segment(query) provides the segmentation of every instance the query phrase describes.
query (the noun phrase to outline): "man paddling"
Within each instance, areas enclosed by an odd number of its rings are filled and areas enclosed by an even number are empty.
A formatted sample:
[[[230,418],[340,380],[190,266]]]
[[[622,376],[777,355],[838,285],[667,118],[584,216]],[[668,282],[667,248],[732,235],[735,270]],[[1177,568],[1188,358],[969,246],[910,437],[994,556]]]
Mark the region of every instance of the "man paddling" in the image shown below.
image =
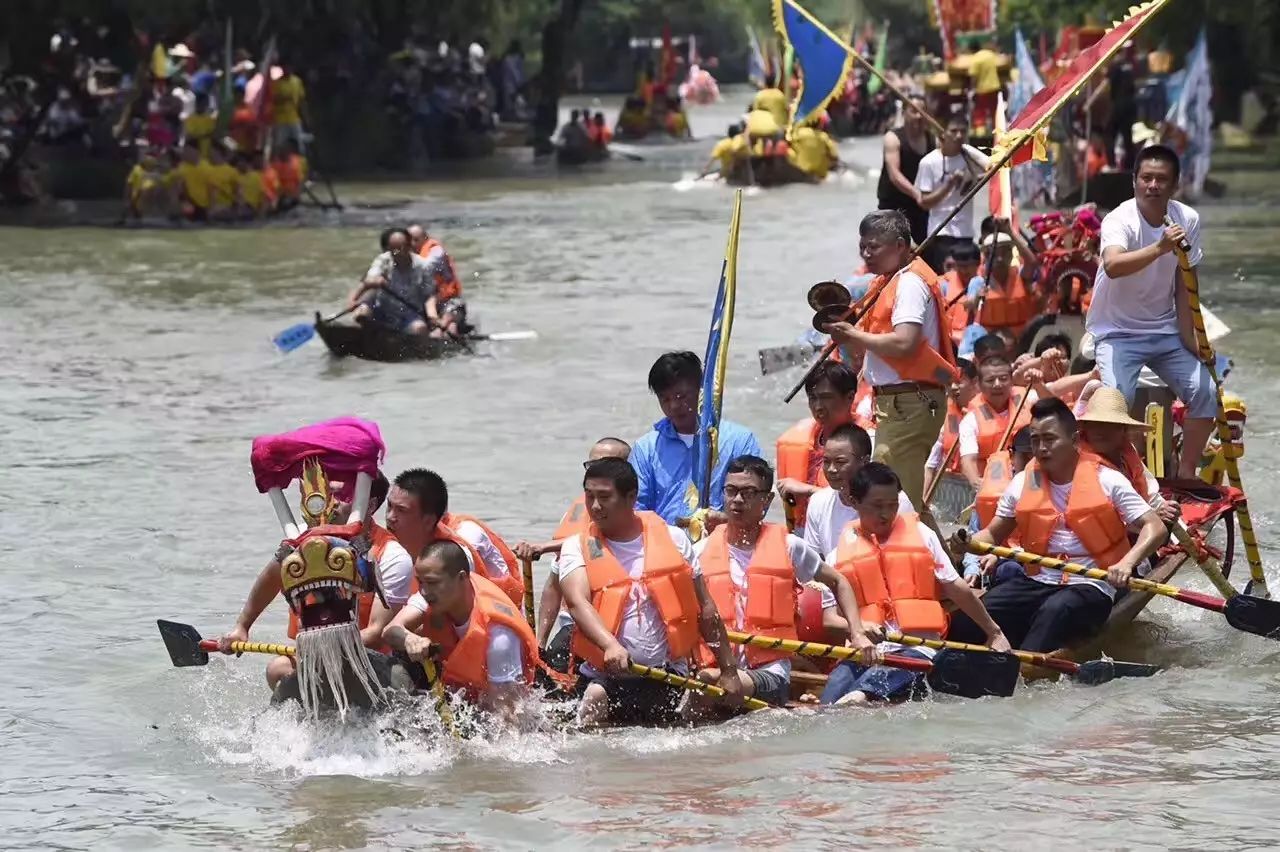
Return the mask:
[[[571,627],[572,619],[562,607],[563,599],[559,586],[558,561],[552,565],[540,597],[537,636],[539,648],[548,650],[546,656],[563,656],[568,651],[568,635],[556,642],[557,648],[550,648],[547,641],[554,636],[559,637],[562,629]],[[562,517],[551,539],[537,545],[523,540],[514,545],[514,553],[521,560],[535,561],[547,553],[559,553],[564,540],[576,535],[589,524],[585,496],[580,492]],[[599,440],[593,445],[583,466],[584,470],[593,462],[605,458],[614,458],[626,461],[630,454],[630,445],[618,438],[606,437]],[[556,663],[549,662],[554,668]]]
[[[1178,476],[1193,479],[1204,448],[1212,432],[1217,411],[1217,398],[1208,369],[1198,360],[1186,288],[1180,285],[1175,247],[1184,241],[1190,244],[1187,261],[1194,267],[1203,260],[1198,213],[1192,207],[1171,199],[1179,184],[1180,164],[1175,151],[1156,144],[1143,149],[1137,156],[1134,172],[1135,197],[1120,204],[1103,219],[1100,246],[1102,262],[1097,271],[1086,327],[1096,340],[1096,358],[1104,385],[1120,389],[1132,406],[1142,366],[1148,366],[1187,406]],[[1167,215],[1174,224],[1163,225]]]
[[[702,640],[710,647],[720,670],[718,685],[734,698],[742,692],[736,662],[719,615],[703,583],[696,555],[687,536],[652,512],[636,512],[639,483],[632,465],[619,459],[603,459],[589,464],[582,485],[591,522],[585,530],[563,542],[560,561],[560,585],[576,627],[571,647],[574,656],[585,661],[582,670],[583,695],[578,718],[584,726],[601,722],[661,724],[676,722],[682,691],[666,684],[629,674],[631,662],[681,671]]]
[[[640,484],[636,508],[656,513],[671,524],[692,514],[697,507],[696,494],[692,494],[694,444],[698,430],[697,406],[703,376],[702,363],[692,351],[667,352],[656,360],[649,371],[648,386],[658,400],[664,418],[654,424],[653,430],[635,441],[631,459]],[[709,506],[716,511],[722,508],[725,470],[730,459],[743,455],[763,455],[754,435],[745,427],[723,418],[719,423],[717,461],[711,477]]]
[[[799,586],[815,580],[830,590],[847,625],[852,646],[872,660],[873,643],[861,625],[853,592],[848,582],[824,561],[821,554],[780,525],[763,522],[772,499],[773,471],[763,459],[743,455],[730,461],[725,478],[724,503],[727,521],[694,547],[706,588],[722,618],[733,630],[776,638],[797,639],[796,618]],[[740,646],[737,652],[738,676],[743,697],[754,697],[778,706],[785,704],[790,696],[791,665],[787,653]],[[722,673],[708,651],[703,649],[699,679],[716,682]],[[712,703],[701,696],[691,696],[691,708],[696,712]]]
[[[1116,590],[1125,588],[1139,565],[1157,550],[1165,536],[1164,524],[1123,475],[1080,453],[1076,443],[1077,421],[1061,399],[1041,399],[1032,406],[1031,440],[1034,459],[1013,480],[1000,499],[991,524],[973,536],[974,540],[1001,546],[1014,534],[1022,549],[1108,571],[1106,583],[1037,566],[996,586],[983,598],[987,610],[1017,648],[1042,652],[1054,651],[1097,633],[1104,625],[1114,603]],[[983,633],[970,617],[959,615],[951,622],[952,639],[979,642]],[[1137,543],[1130,544],[1127,526],[1138,525]]]
[[[942,302],[937,276],[921,258],[912,258],[910,227],[905,215],[896,211],[879,211],[868,214],[859,225],[860,251],[869,271],[878,276],[871,290],[884,286],[875,302],[855,327],[844,321],[827,325],[825,329],[835,342],[865,354],[863,376],[874,388],[877,431],[875,458],[890,465],[900,475],[906,495],[920,511],[921,520],[936,530],[936,521],[922,501],[925,464],[945,419],[945,389],[959,376],[954,351],[943,319]]]
[[[348,307],[353,309],[352,318],[359,323],[373,321],[392,330],[411,334],[426,335],[434,331],[427,323],[427,303],[436,294],[431,264],[411,252],[409,233],[404,228],[395,228],[387,240],[387,251],[375,258],[366,275],[348,298]]]
[[[939,598],[945,596],[982,631],[984,642],[997,651],[1009,651],[1012,646],[972,590],[958,575],[938,537],[913,514],[899,512],[901,484],[896,474],[887,465],[873,462],[858,470],[850,487],[859,519],[847,525],[826,561],[851,584],[860,606],[860,620],[871,630],[904,633],[925,638],[941,639],[946,635],[948,618]],[[832,672],[820,699],[823,704],[840,703],[866,704],[875,701],[893,701],[909,697],[923,681],[923,672],[843,661]],[[932,649],[908,648],[892,642],[881,642],[876,651],[932,659]]]
[[[797,423],[777,439],[778,493],[786,503],[795,507],[796,526],[794,531],[802,535],[809,498],[828,484],[823,473],[823,446],[828,436],[836,429],[853,421],[855,400],[858,387],[856,374],[844,363],[830,360],[821,364],[805,379],[804,387],[811,416]]]
[[[507,720],[515,718],[521,700],[528,696],[536,665],[537,647],[531,628],[501,588],[471,572],[471,562],[465,550],[455,542],[441,539],[428,544],[414,565],[418,590],[382,634],[387,644],[417,664],[438,652],[442,667],[440,675],[446,687],[462,690],[467,699]],[[428,688],[422,667],[392,665],[392,685]]]
[[[503,589],[514,604],[519,605],[523,598],[523,584],[519,572],[514,570],[514,554],[510,559],[486,525],[471,516],[451,516],[448,507],[448,491],[444,480],[435,472],[418,468],[404,471],[396,477],[387,500],[387,526],[411,555],[421,554],[426,547],[438,539],[453,540],[465,549],[473,562],[473,571]]]
[[[821,554],[825,555],[834,549],[844,528],[859,517],[851,491],[852,481],[857,472],[871,460],[872,442],[867,432],[855,424],[847,424],[832,431],[823,447],[823,471],[829,486],[816,492],[810,500],[804,527],[803,540]],[[899,493],[899,508],[904,514],[916,511],[905,493]],[[836,605],[834,598],[827,598],[831,607]]]
[[[378,524],[372,518],[389,494],[387,478],[379,473],[372,486],[366,515],[370,537],[370,556],[377,571],[382,594],[381,599],[372,592],[357,610],[362,642],[367,649],[379,649],[382,645],[382,631],[405,604],[410,595],[413,576],[413,562],[408,553],[387,529]],[[281,561],[292,550],[283,544],[270,562],[263,568],[254,582],[233,628],[218,638],[219,648],[225,653],[230,653],[231,643],[248,641],[249,632],[263,611],[282,592]],[[308,501],[303,500],[302,509],[309,526],[338,522],[351,508],[330,497],[332,484],[325,481],[322,501],[329,507],[322,516],[308,514]],[[295,672],[295,659],[290,656],[277,656],[269,662],[266,672],[267,685],[274,690],[281,681]],[[296,617],[291,614],[289,636],[296,636],[298,626]]]
[[[1013,367],[1003,355],[992,355],[977,366],[979,395],[970,402],[958,426],[958,450],[961,472],[975,489],[980,488],[987,460],[992,454],[1002,449],[1000,443],[1006,432],[1010,434],[1030,422],[1030,405],[1035,401],[1034,390],[1013,386]],[[1009,428],[1009,420],[1016,415],[1014,427]],[[1023,397],[1030,397],[1024,405]]]
[[[1105,466],[1120,472],[1157,513],[1166,526],[1180,519],[1180,504],[1162,499],[1157,480],[1146,467],[1132,439],[1133,434],[1145,432],[1151,427],[1129,416],[1123,394],[1115,388],[1099,387],[1091,394],[1085,406],[1084,413],[1077,417],[1080,452],[1096,455]]]

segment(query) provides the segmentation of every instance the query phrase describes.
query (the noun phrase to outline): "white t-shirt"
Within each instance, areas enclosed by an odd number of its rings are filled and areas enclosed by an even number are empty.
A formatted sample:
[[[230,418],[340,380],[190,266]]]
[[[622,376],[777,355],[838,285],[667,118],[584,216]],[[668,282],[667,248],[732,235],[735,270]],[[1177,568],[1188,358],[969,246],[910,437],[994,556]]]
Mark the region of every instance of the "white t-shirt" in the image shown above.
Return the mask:
[[[1105,496],[1117,510],[1126,526],[1141,519],[1151,508],[1135,490],[1124,475],[1110,468],[1098,467],[1098,481]],[[1050,533],[1048,544],[1050,555],[1089,567],[1097,567],[1096,562],[1080,540],[1065,524],[1059,522]],[[995,513],[997,518],[1016,519],[1016,506],[1022,494],[1026,476],[1024,471],[1016,475],[1000,498]],[[1065,511],[1072,486],[1071,482],[1059,484],[1049,480],[1051,502],[1060,511]],[[1067,576],[1067,583],[1085,583],[1093,585],[1114,600],[1116,590],[1106,582],[1072,574]],[[1062,582],[1062,571],[1042,567],[1032,579],[1056,586]]]
[[[927,469],[936,470],[942,466],[944,460],[943,443],[941,437],[935,441],[925,465]]]
[[[921,159],[915,181],[915,187],[923,194],[931,193],[944,183],[946,177],[955,172],[966,173],[970,181],[976,181],[987,166],[988,158],[972,146],[964,145],[965,149],[977,164],[971,168],[962,154],[944,157],[940,148],[935,148]],[[960,203],[964,196],[963,184],[953,190],[929,211],[928,231],[932,234]],[[974,239],[975,231],[972,200],[966,207],[950,221],[939,236]]]
[[[833,488],[826,487],[813,494],[808,504],[803,536],[804,542],[820,554],[826,554],[836,547],[839,537],[845,526],[859,518],[857,510],[844,502]],[[898,509],[899,513],[914,513],[915,509],[905,493],[900,491]]]
[[[389,541],[383,549],[381,556],[376,563],[379,579],[386,602],[389,607],[402,606],[409,599],[414,577],[413,561],[403,546],[395,541]]]
[[[678,661],[671,660],[665,625],[656,606],[648,596],[642,584],[634,583],[623,613],[621,626],[617,638],[636,663],[653,666],[661,666]],[[605,538],[602,543],[634,580],[642,577],[644,565],[643,534],[632,540],[621,542]],[[563,542],[557,570],[562,582],[576,571],[585,567],[580,536],[572,536]],[[675,527],[668,526],[667,531],[681,554],[691,567],[694,577],[701,577],[701,570],[692,543],[683,531]],[[595,674],[589,665],[584,665],[584,670],[589,676]]]
[[[735,596],[735,610],[731,619],[727,613],[720,613],[728,629],[744,630],[747,572],[755,547],[747,549],[728,545],[730,578],[739,593]],[[795,535],[788,534],[786,538],[789,557],[798,583],[803,584],[813,581],[822,563],[821,554]],[[791,667],[789,659],[783,658],[760,668],[764,671],[774,671],[789,678]],[[694,552],[700,561],[710,539],[705,538],[693,546]],[[747,667],[746,648],[741,646],[738,651],[739,665]]]
[[[490,578],[507,576],[510,572],[501,552],[480,526],[472,521],[461,521],[453,531],[457,536],[467,542],[480,556],[485,565],[486,570]]]
[[[499,625],[492,625],[489,632],[489,641],[486,654],[489,683],[493,684],[516,683],[523,679],[523,648],[519,637],[509,628]],[[410,597],[406,606],[424,614],[428,612],[429,606],[421,593],[415,593]],[[460,640],[469,628],[469,622],[453,625],[455,633]]]
[[[912,272],[902,272],[899,277],[891,321],[894,326],[905,323],[914,323],[922,326],[925,341],[936,351],[939,346],[939,332],[937,312],[933,304],[933,296],[923,279]],[[867,351],[864,360],[864,379],[874,387],[900,383],[902,379],[898,372],[875,353]]]
[[[939,583],[947,583],[961,579],[936,534],[922,523],[918,522],[920,536],[933,557],[935,577]],[[824,587],[822,595],[822,605],[824,609],[836,607],[836,600],[829,590]],[[878,647],[884,653],[890,653],[905,647],[899,643],[885,641],[880,643]],[[885,627],[886,632],[900,632],[899,626],[891,616],[886,620]],[[834,547],[827,555],[828,564],[836,565],[837,560],[837,551]],[[915,650],[930,658],[935,654],[935,650],[917,646]],[[919,632],[915,634],[925,638],[942,638],[938,633]]]
[[[1116,333],[1169,335],[1179,333],[1175,299],[1178,270],[1176,253],[1170,251],[1135,274],[1118,279],[1110,279],[1101,263],[1096,273],[1092,302],[1086,318],[1086,328],[1097,340]],[[1129,252],[1158,243],[1164,229],[1163,224],[1152,225],[1140,214],[1135,199],[1129,199],[1112,210],[1102,221],[1099,255],[1112,246]],[[1193,267],[1203,259],[1198,214],[1194,209],[1177,201],[1169,201],[1168,216],[1185,229],[1191,248],[1188,258]]]

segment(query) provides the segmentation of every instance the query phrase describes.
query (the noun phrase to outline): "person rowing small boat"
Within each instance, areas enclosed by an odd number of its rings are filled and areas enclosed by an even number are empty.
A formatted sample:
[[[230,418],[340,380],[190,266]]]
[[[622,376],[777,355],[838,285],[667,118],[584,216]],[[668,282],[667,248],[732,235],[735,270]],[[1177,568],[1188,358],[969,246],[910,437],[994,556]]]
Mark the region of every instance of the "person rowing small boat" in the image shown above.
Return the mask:
[[[367,273],[349,296],[348,305],[356,322],[362,324],[371,322],[395,332],[440,338],[445,336],[445,329],[439,325],[439,314],[433,319],[427,309],[436,297],[435,276],[442,273],[443,262],[426,259],[413,252],[409,230],[395,227],[389,234],[385,251],[374,259]]]

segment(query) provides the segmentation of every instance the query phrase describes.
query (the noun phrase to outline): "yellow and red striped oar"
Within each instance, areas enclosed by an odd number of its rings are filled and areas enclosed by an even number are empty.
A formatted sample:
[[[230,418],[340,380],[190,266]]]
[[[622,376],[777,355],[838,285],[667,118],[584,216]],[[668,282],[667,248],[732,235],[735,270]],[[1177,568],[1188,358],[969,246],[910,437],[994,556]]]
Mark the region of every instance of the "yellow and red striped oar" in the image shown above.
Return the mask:
[[[1019,662],[1016,657],[986,649],[984,654],[975,654],[966,649],[952,649],[941,653],[932,661],[891,654],[884,655],[880,664],[928,674],[930,686],[938,691],[973,698],[995,695],[1006,697],[1012,695],[1019,677]],[[859,662],[859,654],[854,648],[727,631],[729,642],[802,655]]]
[[[1134,577],[1129,582],[1130,589],[1165,596],[1202,609],[1222,613],[1229,624],[1239,630],[1274,639],[1280,639],[1280,602],[1268,600],[1245,594],[1239,594],[1229,599],[1223,599],[1165,584],[1153,582]],[[961,530],[956,535],[972,553],[992,554],[1028,565],[1036,565],[1105,581],[1108,575],[1103,570],[1023,551],[972,540],[967,531]]]
[[[721,688],[715,685],[698,680],[681,676],[664,670],[636,663],[629,663],[628,670],[633,674],[670,685],[722,699],[728,694]],[[768,709],[770,705],[765,702],[755,698],[747,698],[742,700],[746,707],[752,710]]]

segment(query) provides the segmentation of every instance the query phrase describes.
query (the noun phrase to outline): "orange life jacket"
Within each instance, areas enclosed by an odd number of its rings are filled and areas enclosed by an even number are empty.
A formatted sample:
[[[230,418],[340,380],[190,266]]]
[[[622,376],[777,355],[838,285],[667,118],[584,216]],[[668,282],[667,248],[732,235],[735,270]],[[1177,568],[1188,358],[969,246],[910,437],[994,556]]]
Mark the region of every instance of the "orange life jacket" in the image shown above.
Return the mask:
[[[499,551],[509,573],[505,576],[491,576],[483,560],[477,559],[475,569],[477,573],[489,580],[503,590],[518,607],[522,605],[524,594],[524,587],[520,563],[512,550],[502,538],[480,519],[470,515],[447,513],[441,520],[441,524],[451,530],[456,530],[461,523],[469,521],[479,526]]]
[[[1123,466],[1117,466],[1108,459],[1095,451],[1081,435],[1078,440],[1078,446],[1081,453],[1093,456],[1104,466],[1116,470],[1126,476],[1130,483],[1144,500],[1149,500],[1150,492],[1147,481],[1145,465],[1137,450],[1132,443],[1125,443],[1123,454]]]
[[[878,356],[897,372],[903,381],[913,381],[947,386],[959,376],[950,335],[946,333],[948,326],[943,315],[943,298],[938,286],[938,277],[928,265],[917,256],[906,269],[919,276],[930,290],[940,339],[940,351],[934,350],[923,336],[915,352],[901,358]],[[896,297],[899,273],[895,273],[871,309],[857,325],[862,331],[875,334],[886,334],[893,332],[892,314]],[[871,287],[876,288],[885,280],[883,274],[873,281]]]
[[[942,450],[943,470],[957,473],[960,469],[958,449],[954,455],[951,454],[952,449],[958,442],[958,432],[959,424],[965,413],[951,396],[948,396],[946,417],[940,435]]]
[[[278,177],[280,196],[287,198],[295,198],[300,197],[302,178],[296,161],[291,157],[286,159],[275,161],[275,169]]]
[[[1116,509],[1106,497],[1098,481],[1099,462],[1096,456],[1082,454],[1076,467],[1066,508],[1061,513],[1051,501],[1049,479],[1041,471],[1036,460],[1032,460],[1024,470],[1025,478],[1022,493],[1016,507],[1016,529],[1022,548],[1033,553],[1048,555],[1049,537],[1060,523],[1077,536],[1100,568],[1109,568],[1124,557],[1130,549],[1125,523]],[[1038,567],[1027,565],[1026,571],[1030,576],[1039,573]]]
[[[434,532],[434,539],[452,541],[460,547],[469,555],[473,568],[473,572],[493,582],[492,578],[488,577],[486,566],[480,554],[470,543],[454,532],[455,531],[441,522],[436,525]],[[420,588],[415,571],[411,584],[411,594],[420,592]],[[411,552],[410,557],[416,560],[416,556]]]
[[[584,530],[588,522],[589,518],[586,508],[585,495],[580,493],[575,499],[568,511],[564,514],[553,535],[554,540],[560,541],[578,534]]]
[[[787,530],[780,524],[763,524],[746,575],[744,623],[737,623],[739,588],[733,584],[725,526],[716,527],[699,559],[707,590],[726,624],[732,629],[784,639],[797,639],[796,617],[798,602],[798,587],[787,547]],[[786,652],[771,651],[748,646],[745,650],[748,665],[753,668],[791,656]],[[703,666],[715,665],[715,658],[704,644],[701,649]]]
[[[397,540],[388,530],[376,523],[372,523],[370,528],[372,545],[369,552],[369,558],[373,563],[376,571],[388,544]],[[368,626],[376,593],[371,591],[360,594],[357,612],[357,626],[362,630]],[[296,638],[300,625],[299,615],[290,609],[287,635],[291,638]],[[373,650],[384,650],[387,646],[379,645]]]
[[[944,635],[948,624],[947,616],[940,602],[934,559],[920,533],[918,515],[904,512],[896,518],[889,537],[883,543],[861,533],[861,520],[851,521],[841,533],[836,550],[836,570],[848,579],[860,604],[860,617],[864,623],[882,625],[891,617],[904,633],[928,632]]]
[[[1007,450],[1001,450],[991,454],[986,460],[982,482],[975,498],[975,508],[981,528],[985,529],[992,521],[1000,498],[1011,482],[1014,475],[1011,452]]]
[[[699,607],[694,586],[692,570],[672,540],[666,524],[658,515],[646,511],[637,513],[643,524],[644,565],[641,578],[634,580],[609,550],[594,523],[579,535],[593,606],[607,630],[617,637],[622,626],[623,613],[636,585],[653,601],[665,626],[672,661],[690,657],[696,650],[699,639]],[[572,640],[571,649],[573,656],[585,660],[598,671],[604,670],[604,652],[577,629]]]
[[[428,257],[435,248],[440,248],[448,271],[446,275],[436,275],[435,279],[437,300],[441,302],[461,295],[461,285],[453,261],[440,243],[429,235],[419,251],[419,255],[424,258]]]
[[[828,484],[822,468],[822,458],[818,446],[820,428],[815,419],[807,418],[798,422],[781,435],[776,441],[777,465],[777,479],[789,478],[824,488]],[[795,513],[801,525],[806,515],[808,497],[799,497],[795,504]]]
[[[978,455],[979,468],[983,469],[987,459],[1001,448],[999,444],[1006,431],[1010,417],[1019,409],[1019,405],[1027,392],[1026,389],[1014,387],[1006,408],[1003,412],[994,412],[984,398],[980,395],[974,398],[966,409],[973,414],[977,421]],[[1011,436],[1031,421],[1030,406],[1023,406],[1012,430],[1008,430]]]
[[[1019,268],[1011,266],[1001,287],[988,287],[983,300],[978,322],[989,331],[1004,328],[1020,329],[1028,323],[1034,314],[1035,306],[1033,297],[1026,291]]]
[[[947,327],[950,331],[953,341],[958,343],[968,325],[968,313],[965,303],[964,295],[968,288],[968,282],[962,279],[959,272],[953,269],[949,271],[939,280],[946,285],[943,291],[945,314],[948,320]]]
[[[279,199],[281,186],[279,174],[274,167],[274,166],[268,163],[262,170],[263,178],[263,188],[264,194],[270,206],[274,207]]]
[[[429,608],[423,626],[423,634],[432,642],[441,646],[443,661],[441,676],[445,686],[464,690],[474,701],[489,689],[487,654],[492,626],[502,626],[514,632],[521,640],[524,684],[532,684],[538,656],[538,647],[533,631],[518,609],[513,607],[505,592],[486,578],[473,574],[469,577],[474,593],[474,603],[466,632],[459,638],[451,621],[445,614],[433,615]]]

